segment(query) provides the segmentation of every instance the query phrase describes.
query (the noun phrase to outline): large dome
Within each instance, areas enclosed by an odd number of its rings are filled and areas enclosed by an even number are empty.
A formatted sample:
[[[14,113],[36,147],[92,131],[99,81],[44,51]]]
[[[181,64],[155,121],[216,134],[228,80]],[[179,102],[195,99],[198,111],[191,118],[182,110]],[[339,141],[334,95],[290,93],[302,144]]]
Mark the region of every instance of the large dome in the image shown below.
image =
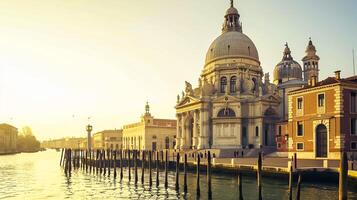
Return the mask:
[[[218,37],[213,42],[210,46],[206,55],[206,59],[205,64],[206,65],[212,62],[220,59],[231,58],[245,58],[252,59],[259,62],[259,58],[257,49],[253,42],[249,37],[242,33],[237,31],[228,31],[230,32],[225,32]]]

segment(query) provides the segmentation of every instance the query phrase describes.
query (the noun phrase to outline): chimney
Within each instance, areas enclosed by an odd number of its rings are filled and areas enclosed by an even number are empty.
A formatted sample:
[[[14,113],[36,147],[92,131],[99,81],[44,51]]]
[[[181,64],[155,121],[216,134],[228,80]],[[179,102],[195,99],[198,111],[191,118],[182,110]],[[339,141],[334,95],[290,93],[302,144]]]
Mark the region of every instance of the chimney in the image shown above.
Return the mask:
[[[338,70],[333,73],[335,73],[335,77],[338,81],[339,80],[341,79],[340,74],[340,72],[342,71]]]
[[[311,86],[314,87],[316,86],[317,82],[317,78],[314,74],[312,77],[311,75]]]

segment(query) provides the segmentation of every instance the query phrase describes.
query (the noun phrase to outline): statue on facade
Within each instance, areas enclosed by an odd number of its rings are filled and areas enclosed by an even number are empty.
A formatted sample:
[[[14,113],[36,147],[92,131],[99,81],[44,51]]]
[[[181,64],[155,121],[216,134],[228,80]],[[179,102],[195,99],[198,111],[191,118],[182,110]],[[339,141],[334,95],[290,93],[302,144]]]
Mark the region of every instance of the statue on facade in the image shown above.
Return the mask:
[[[269,75],[270,77],[269,73],[265,73],[264,76],[264,82],[265,84],[270,83],[270,79]]]
[[[262,86],[259,86],[259,97],[263,96],[263,90]]]
[[[245,77],[243,81],[243,90],[244,94],[253,94],[254,90],[254,84],[253,80],[250,79],[250,76],[249,78],[246,74],[244,75]]]
[[[185,92],[187,95],[191,95],[191,97],[194,93],[192,86],[189,82],[185,81],[186,89],[185,87]]]
[[[203,84],[201,88],[201,95],[204,96],[208,96],[212,95],[213,91],[211,90],[213,90],[213,86],[208,82],[206,78],[203,79]]]

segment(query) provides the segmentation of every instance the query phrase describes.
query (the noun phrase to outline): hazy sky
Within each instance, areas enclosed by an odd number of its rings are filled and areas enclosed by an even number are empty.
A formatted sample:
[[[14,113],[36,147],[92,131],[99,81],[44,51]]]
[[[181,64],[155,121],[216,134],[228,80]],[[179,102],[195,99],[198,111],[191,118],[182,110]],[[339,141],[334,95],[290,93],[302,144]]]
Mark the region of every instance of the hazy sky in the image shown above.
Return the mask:
[[[127,123],[136,122],[144,111],[144,103],[149,100],[152,114],[156,117],[165,118],[175,118],[175,109],[176,97],[184,88],[184,80],[190,81],[195,87],[202,69],[206,52],[211,42],[220,35],[224,14],[229,5],[229,0],[90,0],[1,0],[0,5],[0,123],[10,123],[18,127],[29,125],[40,139],[58,138],[64,136],[85,136],[85,127],[88,115],[92,117],[91,122],[94,126],[94,131],[118,128]],[[281,60],[284,43],[288,42],[295,60],[300,61],[310,36],[313,40],[320,57],[320,79],[332,75],[334,70],[341,69],[343,76],[352,75],[352,48],[357,48],[357,0],[304,0],[294,1],[272,0],[239,0],[234,3],[239,11],[243,25],[243,32],[253,40],[257,47],[264,72],[272,72],[274,66]]]

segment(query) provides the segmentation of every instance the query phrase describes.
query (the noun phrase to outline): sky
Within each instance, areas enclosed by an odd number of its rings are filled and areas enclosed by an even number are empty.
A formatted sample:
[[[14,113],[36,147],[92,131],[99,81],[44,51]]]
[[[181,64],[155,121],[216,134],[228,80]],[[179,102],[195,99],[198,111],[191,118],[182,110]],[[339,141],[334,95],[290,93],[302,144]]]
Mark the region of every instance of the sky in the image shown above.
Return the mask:
[[[205,55],[211,42],[221,34],[224,13],[230,4],[228,0],[148,0],[142,1],[120,0],[1,0],[0,8],[0,123],[9,123],[17,127],[30,126],[37,137],[41,140],[73,136],[78,137],[86,135],[85,126],[88,122],[92,123],[95,132],[107,129],[120,129],[124,124],[137,122],[144,111],[145,102],[149,100],[152,115],[159,118],[175,118],[175,109],[176,97],[185,87],[184,81],[190,81],[195,87],[204,64]],[[274,66],[281,60],[285,42],[288,42],[295,60],[301,63],[309,36],[313,40],[320,58],[320,80],[332,75],[335,70],[342,69],[342,76],[353,75],[352,60],[352,48],[357,48],[357,0],[304,0],[294,1],[272,0],[235,0],[235,6],[240,14],[244,33],[252,39],[257,47],[263,71],[272,74]]]

